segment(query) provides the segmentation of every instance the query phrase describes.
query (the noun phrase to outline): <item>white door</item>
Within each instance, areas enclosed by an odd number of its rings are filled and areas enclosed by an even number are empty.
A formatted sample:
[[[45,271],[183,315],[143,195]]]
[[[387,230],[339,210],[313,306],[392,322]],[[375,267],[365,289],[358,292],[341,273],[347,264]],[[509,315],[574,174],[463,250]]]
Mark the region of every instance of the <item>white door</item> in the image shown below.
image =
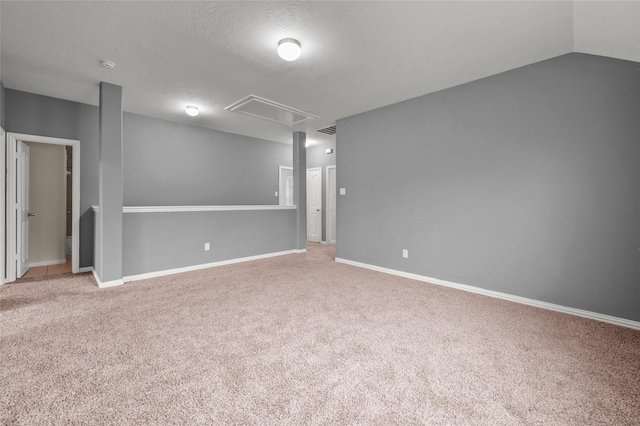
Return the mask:
[[[29,268],[29,218],[31,214],[29,212],[29,147],[24,143],[18,140],[17,145],[17,163],[16,198],[17,204],[16,208],[17,220],[17,238],[16,257],[17,263],[16,274],[18,278],[26,273]]]
[[[322,189],[321,176],[321,168],[314,168],[310,169],[307,169],[307,241],[320,242],[322,237],[322,200],[321,193]]]
[[[329,166],[326,168],[327,172],[326,179],[327,183],[326,194],[326,202],[327,204],[326,209],[327,215],[326,238],[327,243],[334,243],[336,240],[336,166]]]
[[[3,243],[0,243],[0,285],[4,284],[6,275],[5,266],[5,251],[6,247],[5,230],[7,222],[5,222],[6,194],[3,194],[0,198],[0,241]],[[6,146],[5,131],[0,126],[0,167],[5,168],[6,164],[5,159]],[[0,173],[0,188],[6,188],[6,178],[5,173]]]
[[[293,206],[293,170],[291,167],[279,166],[279,205],[288,206]]]

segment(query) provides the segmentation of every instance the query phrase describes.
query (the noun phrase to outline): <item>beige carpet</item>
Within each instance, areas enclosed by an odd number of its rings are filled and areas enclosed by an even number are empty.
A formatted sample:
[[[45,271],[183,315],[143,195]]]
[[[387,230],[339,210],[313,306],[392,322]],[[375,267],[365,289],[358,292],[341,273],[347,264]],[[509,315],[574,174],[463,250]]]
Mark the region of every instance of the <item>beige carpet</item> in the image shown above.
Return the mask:
[[[624,328],[334,263],[333,247],[312,244],[306,254],[290,255],[148,280],[100,290],[88,274],[6,285],[0,288],[0,424],[88,424],[252,424],[283,425],[347,424],[516,425],[640,425],[640,332]]]

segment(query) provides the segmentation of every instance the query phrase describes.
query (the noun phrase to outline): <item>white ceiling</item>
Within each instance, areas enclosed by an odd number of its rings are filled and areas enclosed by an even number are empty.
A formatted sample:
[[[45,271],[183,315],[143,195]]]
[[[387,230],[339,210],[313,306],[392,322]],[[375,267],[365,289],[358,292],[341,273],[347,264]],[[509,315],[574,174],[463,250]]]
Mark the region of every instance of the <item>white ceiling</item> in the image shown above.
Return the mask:
[[[134,2],[48,2],[0,1],[0,77],[5,87],[95,105],[99,105],[98,86],[100,80],[123,86],[125,111],[291,144],[292,128],[223,109],[251,93],[321,117],[306,124],[308,139],[317,142],[332,138],[315,131],[341,118],[571,52],[583,52],[640,62],[640,1],[571,1],[371,2],[235,2],[191,1]],[[285,62],[276,55],[277,41],[288,36],[300,40],[304,53],[297,62]],[[185,115],[185,105],[198,105],[202,114],[194,118]],[[112,60],[117,66],[111,71],[99,65],[102,59]]]

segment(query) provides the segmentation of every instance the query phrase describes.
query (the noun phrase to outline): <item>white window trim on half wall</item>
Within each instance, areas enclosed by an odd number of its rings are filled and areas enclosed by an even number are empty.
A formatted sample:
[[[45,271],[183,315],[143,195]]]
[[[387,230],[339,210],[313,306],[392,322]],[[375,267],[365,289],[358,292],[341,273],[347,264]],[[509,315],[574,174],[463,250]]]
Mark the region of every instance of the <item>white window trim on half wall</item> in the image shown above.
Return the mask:
[[[80,140],[75,140],[15,133],[8,132],[3,140],[3,150],[6,154],[6,168],[7,172],[6,179],[6,195],[2,202],[5,204],[2,209],[5,213],[7,236],[16,231],[16,216],[12,214],[16,207],[16,146],[19,141],[68,146],[72,146],[72,273],[79,273],[79,230],[80,208]],[[16,280],[16,243],[15,238],[6,238],[5,264],[6,268],[2,276],[7,278],[4,282],[12,282]]]

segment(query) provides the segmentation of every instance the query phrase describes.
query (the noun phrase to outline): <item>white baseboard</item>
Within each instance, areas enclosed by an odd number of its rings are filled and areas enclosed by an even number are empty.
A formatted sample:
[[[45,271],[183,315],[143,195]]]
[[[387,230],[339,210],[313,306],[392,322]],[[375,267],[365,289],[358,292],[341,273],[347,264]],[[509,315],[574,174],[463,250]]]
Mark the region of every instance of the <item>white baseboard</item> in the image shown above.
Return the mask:
[[[456,283],[439,279],[406,272],[377,266],[336,257],[336,262],[363,268],[394,275],[429,283],[448,287],[523,304],[582,317],[633,329],[640,330],[640,322],[618,317],[560,305],[495,291],[469,285]]]
[[[97,273],[94,268],[91,268],[91,271],[97,284],[99,288],[105,288],[112,287],[124,284],[124,280],[123,279],[119,279],[105,282],[101,281],[97,274]]]
[[[93,271],[93,267],[81,267],[78,269],[78,273],[82,273],[91,272]]]
[[[306,252],[306,248],[302,250],[291,250],[264,254],[215,262],[185,267],[158,271],[122,277],[124,282],[128,282],[140,280],[181,273],[220,266],[256,260],[279,256]]]
[[[58,259],[56,260],[52,260],[36,262],[30,262],[29,264],[29,268],[34,267],[46,266],[62,264],[66,263],[67,259]]]

